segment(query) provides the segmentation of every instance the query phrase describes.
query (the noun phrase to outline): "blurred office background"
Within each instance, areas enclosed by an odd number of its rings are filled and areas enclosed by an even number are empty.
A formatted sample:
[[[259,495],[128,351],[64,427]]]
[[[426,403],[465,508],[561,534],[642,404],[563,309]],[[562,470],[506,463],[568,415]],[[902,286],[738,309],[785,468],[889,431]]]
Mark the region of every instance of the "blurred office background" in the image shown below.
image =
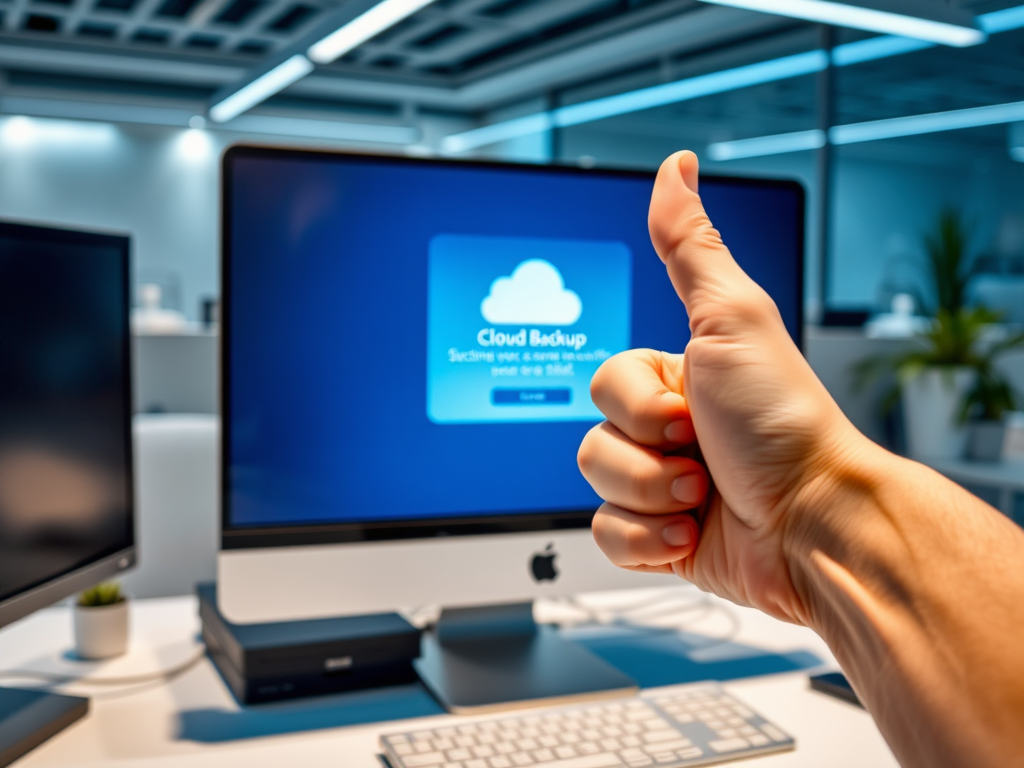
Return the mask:
[[[222,149],[235,142],[649,169],[680,147],[696,150],[707,173],[797,178],[808,191],[805,308],[807,357],[855,423],[873,438],[900,450],[902,437],[879,407],[882,384],[857,392],[850,371],[857,360],[913,341],[867,338],[863,321],[889,311],[895,294],[911,295],[916,313],[928,313],[936,298],[927,274],[924,240],[945,209],[957,212],[968,233],[969,302],[989,304],[1008,326],[1024,323],[1024,9],[1021,0],[960,0],[989,35],[983,44],[957,48],[848,30],[689,0],[439,0],[234,118],[216,123],[207,112],[220,96],[287,60],[358,3],[330,0],[0,0],[0,218],[132,233],[137,285],[158,285],[160,308],[179,313],[180,321],[136,340],[137,410],[154,414],[138,426],[152,440],[173,413],[208,414],[206,423],[192,418],[172,441],[191,462],[198,455],[188,440],[215,438],[219,211],[218,164]],[[177,505],[215,507],[213,473],[185,485],[200,495]],[[1011,515],[1024,498],[996,482],[987,489],[974,485]],[[999,362],[1015,387],[1024,391],[1024,353],[1014,353]],[[216,546],[214,525],[202,523],[204,552]],[[167,580],[140,592],[175,592]]]

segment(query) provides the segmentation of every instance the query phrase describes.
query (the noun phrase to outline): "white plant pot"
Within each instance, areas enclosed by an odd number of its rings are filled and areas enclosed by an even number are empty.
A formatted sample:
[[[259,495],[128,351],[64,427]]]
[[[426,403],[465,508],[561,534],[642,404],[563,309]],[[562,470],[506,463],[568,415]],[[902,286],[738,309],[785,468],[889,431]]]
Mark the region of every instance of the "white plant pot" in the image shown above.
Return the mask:
[[[926,369],[913,379],[903,384],[901,391],[909,457],[917,459],[958,459],[964,455],[967,432],[966,427],[960,423],[959,418],[964,398],[974,384],[975,370],[965,367],[932,367]]]
[[[1007,433],[1005,421],[999,421],[978,421],[970,423],[967,451],[967,457],[975,461],[992,462],[1002,461]]]
[[[106,606],[83,606],[74,604],[74,627],[75,649],[79,658],[91,660],[105,659],[125,654],[128,643],[128,600],[123,600],[115,604]]]

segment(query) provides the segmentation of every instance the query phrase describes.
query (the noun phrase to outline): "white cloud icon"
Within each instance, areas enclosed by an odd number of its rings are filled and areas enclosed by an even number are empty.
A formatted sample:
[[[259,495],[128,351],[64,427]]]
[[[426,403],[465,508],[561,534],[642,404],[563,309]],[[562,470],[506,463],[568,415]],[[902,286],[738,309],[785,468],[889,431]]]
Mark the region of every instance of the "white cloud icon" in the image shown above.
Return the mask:
[[[529,259],[520,263],[510,275],[497,278],[491,285],[489,295],[481,302],[481,313],[488,322],[495,325],[572,325],[578,320],[582,312],[582,303],[577,293],[565,288],[564,281],[558,269],[548,261],[540,259]]]

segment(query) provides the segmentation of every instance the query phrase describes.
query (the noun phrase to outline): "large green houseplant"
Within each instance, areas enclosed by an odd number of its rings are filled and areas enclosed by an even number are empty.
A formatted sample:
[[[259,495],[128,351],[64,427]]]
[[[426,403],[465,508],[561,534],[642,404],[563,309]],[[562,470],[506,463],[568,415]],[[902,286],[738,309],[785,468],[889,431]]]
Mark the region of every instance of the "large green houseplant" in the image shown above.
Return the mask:
[[[929,330],[918,335],[914,347],[897,354],[870,358],[859,363],[854,371],[859,387],[885,374],[895,374],[895,383],[882,401],[887,410],[902,401],[908,452],[915,458],[949,459],[963,456],[968,436],[966,422],[969,418],[999,422],[1005,413],[1016,408],[1017,400],[1012,388],[995,367],[995,360],[1007,351],[1024,346],[1024,334],[1013,334],[994,341],[990,329],[1000,316],[985,308],[964,306],[969,275],[968,229],[958,211],[947,207],[941,212],[935,230],[924,237],[928,271],[935,297],[934,319]]]

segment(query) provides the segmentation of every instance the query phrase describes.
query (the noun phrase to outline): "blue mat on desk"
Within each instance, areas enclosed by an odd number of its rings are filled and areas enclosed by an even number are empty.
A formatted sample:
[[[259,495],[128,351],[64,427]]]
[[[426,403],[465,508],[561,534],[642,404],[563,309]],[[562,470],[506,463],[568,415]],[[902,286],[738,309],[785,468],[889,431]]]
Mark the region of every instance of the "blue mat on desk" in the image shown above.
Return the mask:
[[[809,651],[799,650],[780,654],[728,641],[670,630],[633,627],[603,626],[570,631],[566,634],[636,680],[642,689],[705,680],[723,681],[813,668],[822,665],[823,661]],[[179,713],[178,739],[196,742],[215,743],[445,714],[443,710],[423,686],[417,684],[378,689],[236,709],[193,709]]]

